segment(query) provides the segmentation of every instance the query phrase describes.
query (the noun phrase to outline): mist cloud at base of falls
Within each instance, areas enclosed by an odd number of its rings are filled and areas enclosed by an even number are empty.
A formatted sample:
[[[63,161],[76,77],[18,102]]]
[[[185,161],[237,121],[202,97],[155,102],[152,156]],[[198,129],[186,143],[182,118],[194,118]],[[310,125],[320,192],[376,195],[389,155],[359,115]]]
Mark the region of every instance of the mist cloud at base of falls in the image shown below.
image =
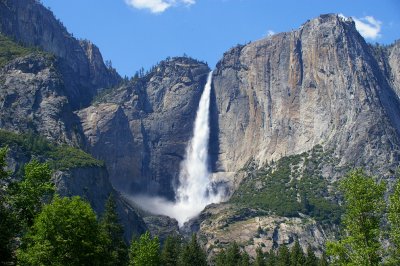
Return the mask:
[[[160,197],[137,196],[130,198],[134,201],[142,208],[154,214],[162,214],[176,219],[181,227],[189,219],[196,217],[208,204],[221,202],[224,197],[224,189],[216,186],[212,181],[208,165],[208,149],[210,130],[209,119],[210,96],[212,81],[212,71],[208,77],[199,104],[194,125],[193,136],[187,146],[185,159],[181,164],[179,178],[179,186],[176,190],[176,199],[174,203]]]

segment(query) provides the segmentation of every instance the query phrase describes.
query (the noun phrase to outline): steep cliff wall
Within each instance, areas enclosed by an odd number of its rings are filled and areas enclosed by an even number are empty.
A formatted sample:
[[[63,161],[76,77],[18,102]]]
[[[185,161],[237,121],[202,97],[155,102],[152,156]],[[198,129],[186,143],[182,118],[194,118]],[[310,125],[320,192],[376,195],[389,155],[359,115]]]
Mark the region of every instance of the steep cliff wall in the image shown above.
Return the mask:
[[[174,198],[173,184],[178,180],[179,166],[184,156],[186,145],[192,134],[193,123],[199,100],[209,69],[205,64],[189,58],[175,58],[170,60],[163,61],[144,77],[136,79],[102,96],[98,103],[78,112],[91,153],[105,161],[113,184],[119,189],[126,192],[156,194]]]
[[[393,89],[387,81],[369,47],[357,31],[353,21],[343,19],[335,15],[324,15],[303,24],[300,29],[287,33],[278,34],[247,45],[234,48],[224,54],[214,73],[214,87],[218,112],[217,122],[219,130],[217,171],[235,172],[243,166],[248,160],[253,159],[261,165],[265,162],[278,159],[285,155],[298,154],[309,150],[317,144],[321,144],[327,149],[332,149],[340,160],[339,165],[347,164],[361,166],[385,166],[397,164],[399,159],[400,105]],[[392,64],[396,65],[396,60],[392,59]]]
[[[17,58],[6,64],[0,71],[0,128],[21,132],[34,132],[59,143],[67,143],[73,145],[81,144],[84,139],[78,117],[72,112],[72,108],[64,92],[64,85],[60,73],[55,69],[56,59],[46,54],[38,53],[33,53],[26,56]]]
[[[85,41],[80,42],[73,37],[60,22],[53,15],[51,11],[45,8],[37,0],[2,0],[0,3],[0,32],[26,45],[38,47],[49,53],[53,54],[59,59],[57,67],[62,75],[65,86],[65,94],[68,98],[73,108],[76,109],[89,104],[93,96],[101,89],[116,85],[120,81],[120,77],[115,71],[106,67],[103,62],[102,57],[97,48],[92,43]]]

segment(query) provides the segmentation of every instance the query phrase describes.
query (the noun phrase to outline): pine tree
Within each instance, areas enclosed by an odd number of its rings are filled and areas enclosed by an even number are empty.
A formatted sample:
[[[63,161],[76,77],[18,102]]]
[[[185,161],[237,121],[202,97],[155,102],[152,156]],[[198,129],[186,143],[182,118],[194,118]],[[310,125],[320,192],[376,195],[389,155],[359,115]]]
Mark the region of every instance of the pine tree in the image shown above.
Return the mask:
[[[291,250],[290,259],[290,265],[293,266],[300,266],[304,265],[305,261],[305,258],[304,253],[300,245],[298,240],[296,239],[295,243],[293,246]]]
[[[269,266],[275,266],[277,262],[277,259],[274,251],[271,249],[266,255],[266,265]]]
[[[207,266],[207,260],[205,252],[203,251],[197,241],[196,235],[194,234],[193,234],[190,242],[183,247],[180,258],[179,259],[179,265],[182,266],[194,266],[192,265],[201,266]]]
[[[312,249],[311,245],[308,245],[307,250],[307,254],[305,264],[305,266],[317,266],[318,264],[318,259],[315,255],[314,251]]]
[[[290,265],[290,254],[289,250],[286,245],[280,245],[277,254],[277,261],[276,265],[281,266],[285,266]]]
[[[178,259],[180,252],[181,246],[181,242],[179,238],[175,236],[168,236],[164,243],[163,248],[161,254],[161,264],[164,266],[174,266],[178,264]]]
[[[128,249],[126,244],[123,238],[123,228],[119,221],[118,215],[116,212],[116,203],[113,194],[110,194],[105,206],[105,210],[103,214],[102,218],[100,222],[100,227],[106,238],[106,243],[105,247],[106,257],[105,265],[127,265],[129,257],[128,256]]]
[[[378,184],[370,177],[366,176],[362,170],[356,170],[349,173],[345,179],[341,181],[340,188],[344,195],[345,200],[344,205],[345,213],[342,220],[343,227],[341,232],[343,237],[341,240],[327,243],[327,251],[334,262],[340,264],[363,265],[378,265],[382,260],[382,250],[380,242],[381,229],[380,226],[385,204],[384,199],[385,183]]]
[[[6,181],[9,177],[9,173],[6,169],[6,156],[8,152],[8,147],[4,147],[0,149],[0,265],[9,265],[13,260],[13,249],[12,240],[18,230],[16,225],[18,224],[14,215],[10,209],[6,201],[6,191],[2,189],[3,185],[3,181]]]
[[[256,253],[255,266],[264,266],[266,265],[265,260],[264,254],[261,247],[259,247],[256,249]]]
[[[238,265],[241,260],[241,256],[239,247],[237,243],[235,242],[233,242],[228,248],[226,252],[226,265],[229,266],[234,266]]]
[[[248,266],[252,265],[250,263],[250,257],[247,252],[244,251],[241,256],[241,260],[239,264],[237,265],[244,266]]]
[[[394,188],[393,194],[390,197],[389,213],[388,218],[390,226],[390,238],[392,245],[390,252],[389,263],[393,265],[400,265],[400,182],[397,182]]]
[[[215,266],[226,266],[227,264],[226,258],[226,254],[225,250],[222,250],[216,255],[215,260]]]
[[[159,250],[160,246],[159,242],[158,237],[151,238],[150,234],[148,231],[144,234],[137,240],[132,240],[132,241],[129,253],[129,266],[140,266],[144,265],[149,266],[158,266],[160,263],[160,257]]]

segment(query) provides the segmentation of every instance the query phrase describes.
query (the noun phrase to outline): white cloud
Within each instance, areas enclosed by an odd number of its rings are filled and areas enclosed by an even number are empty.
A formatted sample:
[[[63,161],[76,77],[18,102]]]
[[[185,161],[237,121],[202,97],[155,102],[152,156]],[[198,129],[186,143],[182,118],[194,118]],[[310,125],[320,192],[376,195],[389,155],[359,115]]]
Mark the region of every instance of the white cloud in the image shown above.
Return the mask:
[[[267,35],[268,37],[273,35],[276,33],[272,30],[268,30]]]
[[[150,11],[152,13],[161,13],[173,6],[175,6],[181,4],[188,6],[195,4],[195,0],[125,0],[126,4],[134,8],[141,9],[146,9]]]
[[[362,18],[360,18],[352,17],[355,23],[357,29],[364,38],[366,38],[374,40],[381,37],[381,34],[380,34],[382,22],[376,19],[372,16],[366,16]]]

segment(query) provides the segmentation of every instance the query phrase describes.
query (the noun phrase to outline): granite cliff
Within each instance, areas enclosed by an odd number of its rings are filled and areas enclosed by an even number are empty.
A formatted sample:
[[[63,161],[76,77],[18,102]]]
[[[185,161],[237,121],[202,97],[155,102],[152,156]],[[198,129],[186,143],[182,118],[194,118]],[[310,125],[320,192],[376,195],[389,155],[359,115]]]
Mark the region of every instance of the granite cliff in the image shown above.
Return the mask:
[[[364,167],[368,172],[390,181],[400,161],[400,41],[388,46],[368,45],[357,31],[353,21],[333,14],[327,14],[306,22],[298,30],[274,35],[248,44],[235,47],[226,52],[214,70],[210,109],[210,167],[215,177],[231,184],[229,202],[208,206],[199,217],[189,222],[182,231],[198,231],[201,240],[211,254],[235,239],[252,255],[257,245],[267,249],[283,244],[291,245],[297,237],[304,248],[309,243],[320,252],[326,238],[334,236],[338,214],[337,205],[339,200],[334,183],[353,167]],[[62,195],[81,195],[88,199],[97,212],[101,213],[104,200],[110,192],[118,194],[118,210],[129,234],[142,232],[146,227],[137,213],[114,188],[127,195],[148,194],[174,199],[174,190],[187,143],[191,136],[198,103],[210,69],[205,63],[186,57],[175,57],[162,61],[147,72],[128,80],[122,80],[113,68],[106,67],[98,48],[89,41],[75,39],[50,12],[35,0],[0,0],[0,16],[1,48],[6,47],[12,53],[0,54],[0,128],[19,133],[30,132],[43,136],[54,143],[71,145],[82,149],[105,162],[105,166],[78,167],[56,172],[55,180]],[[177,232],[176,222],[162,217],[145,217],[151,231]],[[28,159],[14,151],[10,160],[16,162]]]

